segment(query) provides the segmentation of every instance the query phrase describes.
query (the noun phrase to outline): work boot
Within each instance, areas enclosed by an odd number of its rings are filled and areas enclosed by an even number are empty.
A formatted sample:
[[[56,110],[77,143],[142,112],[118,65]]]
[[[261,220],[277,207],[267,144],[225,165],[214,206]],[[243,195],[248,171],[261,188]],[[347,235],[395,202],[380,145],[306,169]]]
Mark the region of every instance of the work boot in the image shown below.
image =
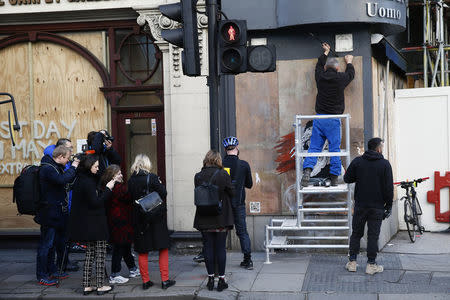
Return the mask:
[[[223,290],[228,288],[228,284],[226,283],[224,278],[219,277],[219,279],[217,287],[217,291],[219,292],[223,291]]]
[[[355,261],[351,261],[347,262],[347,263],[345,267],[349,272],[356,272],[357,270],[357,262]]]
[[[240,266],[248,270],[253,270],[253,263],[251,259],[251,257],[244,257],[244,259],[240,264]]]
[[[375,263],[372,264],[368,263],[366,269],[366,274],[373,275],[376,273],[380,273],[383,272],[384,269],[383,266],[378,265]]]
[[[332,187],[338,186],[338,175],[331,174],[330,176],[331,182],[331,186],[334,186]]]
[[[301,181],[301,185],[304,187],[308,187],[311,175],[312,169],[310,168],[306,168],[302,171],[304,172]]]
[[[214,275],[212,276],[208,276],[208,280],[207,287],[209,291],[212,291],[214,288]]]

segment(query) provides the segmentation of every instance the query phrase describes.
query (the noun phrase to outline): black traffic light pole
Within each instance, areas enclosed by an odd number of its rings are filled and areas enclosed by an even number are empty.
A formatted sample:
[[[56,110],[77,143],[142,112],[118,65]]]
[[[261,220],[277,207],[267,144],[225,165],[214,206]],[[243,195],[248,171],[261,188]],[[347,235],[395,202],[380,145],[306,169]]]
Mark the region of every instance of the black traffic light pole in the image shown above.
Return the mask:
[[[208,19],[208,47],[209,69],[209,75],[207,79],[207,84],[209,87],[210,111],[210,140],[211,148],[218,151],[220,150],[219,129],[219,78],[217,62],[217,39],[217,24],[218,2],[217,0],[206,0],[207,13]]]

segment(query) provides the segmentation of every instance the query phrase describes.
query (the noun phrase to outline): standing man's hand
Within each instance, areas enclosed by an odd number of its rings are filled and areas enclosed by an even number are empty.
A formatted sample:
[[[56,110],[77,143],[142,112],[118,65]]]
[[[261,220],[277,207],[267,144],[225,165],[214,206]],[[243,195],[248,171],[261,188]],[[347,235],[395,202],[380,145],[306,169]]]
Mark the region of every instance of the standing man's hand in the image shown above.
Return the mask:
[[[353,55],[346,55],[345,57],[345,61],[347,64],[351,64],[353,60]]]
[[[329,44],[328,43],[324,43],[323,42],[322,47],[324,51],[324,53],[327,57],[329,53],[331,48]]]

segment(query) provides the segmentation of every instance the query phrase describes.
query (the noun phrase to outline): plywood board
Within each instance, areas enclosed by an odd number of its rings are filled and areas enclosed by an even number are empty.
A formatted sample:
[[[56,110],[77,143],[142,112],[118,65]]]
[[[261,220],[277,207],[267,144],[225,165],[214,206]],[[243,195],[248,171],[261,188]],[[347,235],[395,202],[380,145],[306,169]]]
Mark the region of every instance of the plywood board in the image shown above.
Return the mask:
[[[23,126],[21,132],[16,136],[17,144],[15,148],[11,146],[5,131],[0,126],[0,148],[3,144],[3,155],[0,159],[0,164],[11,166],[11,172],[0,173],[0,182],[2,186],[12,185],[22,166],[32,163],[39,163],[43,154],[43,149],[47,146],[55,143],[58,138],[68,137],[76,144],[76,139],[85,139],[89,131],[105,128],[106,101],[102,93],[99,89],[103,84],[99,75],[93,66],[85,59],[70,49],[55,44],[40,42],[20,44],[0,50],[0,90],[12,93],[16,99],[18,114]],[[11,189],[4,188],[0,190],[0,229],[28,229],[36,226],[30,217],[24,216],[18,217],[16,207],[12,202]],[[79,42],[86,45],[102,58],[103,54],[101,33],[96,32],[83,34],[73,34]],[[1,107],[0,116],[2,122],[6,122],[6,107]]]
[[[295,114],[315,114],[315,105],[317,90],[314,75],[317,58],[307,60],[277,61],[277,72],[265,74],[246,73],[236,77],[236,93],[237,135],[240,141],[241,158],[248,160],[252,168],[254,182],[259,182],[253,189],[248,192],[247,203],[254,202],[261,202],[261,214],[271,214],[292,213],[292,206],[295,210],[295,191],[291,188],[295,182],[295,175],[293,171],[279,176],[276,171],[277,164],[275,160],[277,153],[274,147],[282,136],[294,131],[293,125]],[[355,78],[345,90],[346,104],[345,112],[351,114],[351,152],[353,157],[357,156],[363,148],[364,133],[362,57],[355,57],[354,64],[356,74]],[[341,70],[345,70],[345,62],[340,58]]]

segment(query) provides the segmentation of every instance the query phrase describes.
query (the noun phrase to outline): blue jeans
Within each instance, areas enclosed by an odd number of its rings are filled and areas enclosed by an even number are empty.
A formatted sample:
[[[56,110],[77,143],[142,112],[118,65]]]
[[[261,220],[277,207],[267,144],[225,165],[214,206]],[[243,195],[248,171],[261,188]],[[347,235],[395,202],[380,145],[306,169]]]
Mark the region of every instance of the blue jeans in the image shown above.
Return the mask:
[[[326,139],[329,143],[329,152],[340,152],[341,136],[341,124],[339,119],[315,119],[313,122],[313,126],[312,133],[310,141],[310,146],[308,150],[309,153],[321,152]],[[330,174],[335,175],[341,175],[341,161],[340,157],[330,157]],[[303,167],[304,169],[309,168],[313,169],[317,162],[317,157],[308,157],[304,159]]]
[[[233,207],[234,225],[235,225],[236,233],[239,238],[241,247],[241,250],[244,255],[244,257],[246,257],[250,258],[251,254],[251,243],[250,238],[247,231],[246,220],[246,210],[245,203],[239,205],[235,207]]]
[[[43,279],[48,279],[52,273],[57,272],[57,268],[55,262],[55,252],[59,253],[58,254],[58,258],[63,257],[64,253],[65,242],[64,237],[64,230],[52,227],[45,226],[41,226],[41,232],[39,244],[37,251],[36,275],[38,280]]]

